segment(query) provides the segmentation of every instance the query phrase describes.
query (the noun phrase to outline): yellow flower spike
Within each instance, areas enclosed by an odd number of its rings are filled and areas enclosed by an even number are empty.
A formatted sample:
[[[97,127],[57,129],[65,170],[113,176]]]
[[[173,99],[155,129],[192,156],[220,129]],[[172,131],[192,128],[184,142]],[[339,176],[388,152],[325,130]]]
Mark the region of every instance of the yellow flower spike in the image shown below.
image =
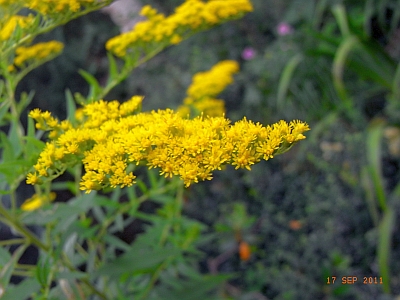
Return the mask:
[[[28,8],[37,11],[43,15],[54,14],[64,13],[71,12],[78,12],[84,7],[92,5],[98,5],[97,3],[101,1],[89,0],[56,0],[58,1],[50,0],[31,0],[26,4]]]
[[[233,77],[231,76],[239,71],[239,66],[237,62],[230,60],[225,60],[227,61],[222,61],[213,66],[209,71],[196,73],[193,77],[193,82],[188,89],[187,93],[190,98],[196,99],[200,99],[207,96],[211,97],[215,97],[225,89],[225,87],[233,82]]]
[[[252,6],[249,0],[235,0],[213,1],[204,2],[200,0],[187,0],[175,9],[174,13],[167,17],[158,13],[155,9],[148,5],[142,8],[141,14],[149,19],[139,23],[130,31],[117,36],[107,41],[106,45],[106,49],[119,57],[123,57],[135,48],[141,48],[145,50],[150,42],[156,42],[157,45],[163,43],[163,47],[169,44],[176,44],[197,31],[203,30],[240,16],[253,10]]]
[[[21,46],[16,49],[16,56],[14,60],[14,64],[18,67],[22,67],[29,62],[33,62],[42,60],[52,55],[56,55],[61,52],[64,46],[63,44],[57,41],[49,41],[51,42],[38,43],[29,47],[25,47]]]
[[[16,16],[11,16],[4,24],[3,22],[5,21],[0,21],[2,26],[0,26],[0,41],[4,41],[10,38],[17,27],[18,26],[21,28],[26,28],[30,26],[33,22],[34,18],[32,15],[27,16],[23,16],[15,15]]]
[[[86,105],[82,111],[85,117],[79,124],[66,128],[46,144],[35,166],[35,172],[29,175],[26,181],[30,184],[38,184],[51,174],[61,173],[68,167],[81,160],[85,173],[80,184],[80,189],[88,192],[106,187],[122,187],[134,184],[135,175],[127,171],[129,164],[145,165],[149,168],[159,168],[161,175],[166,177],[179,176],[186,186],[205,180],[211,180],[213,171],[223,169],[226,164],[234,165],[235,169],[243,168],[251,171],[251,166],[263,159],[267,160],[287,150],[296,142],[304,137],[303,133],[310,129],[306,123],[299,121],[288,122],[283,121],[267,126],[244,119],[232,124],[224,117],[207,117],[203,115],[192,119],[185,119],[171,109],[133,114],[142,98],[134,96],[130,101],[120,105],[115,101],[108,102],[99,101]],[[51,114],[34,111],[29,115],[36,118],[38,122],[52,119]],[[101,120],[96,119],[99,111],[103,112]]]
[[[192,115],[197,115],[202,113],[206,116],[222,116],[225,112],[224,100],[215,99],[215,97],[225,89],[227,85],[231,84],[233,81],[233,75],[239,71],[239,66],[237,62],[229,60],[219,62],[208,71],[196,73],[193,77],[192,84],[188,87],[187,94],[189,96],[184,99],[184,105],[179,107],[178,112],[182,117],[186,117],[192,113]]]

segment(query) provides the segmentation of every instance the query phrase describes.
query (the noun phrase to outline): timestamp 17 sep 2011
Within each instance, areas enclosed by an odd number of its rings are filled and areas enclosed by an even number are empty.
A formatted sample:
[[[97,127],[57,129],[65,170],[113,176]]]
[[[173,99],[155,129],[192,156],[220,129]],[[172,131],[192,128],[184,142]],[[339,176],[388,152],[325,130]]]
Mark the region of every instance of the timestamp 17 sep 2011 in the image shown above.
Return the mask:
[[[341,277],[331,276],[326,278],[326,284],[330,285],[331,284],[339,283],[344,284],[353,284],[357,283],[368,284],[383,284],[383,279],[382,277],[378,277],[368,276],[370,277],[365,276],[360,278],[357,276],[343,276]]]

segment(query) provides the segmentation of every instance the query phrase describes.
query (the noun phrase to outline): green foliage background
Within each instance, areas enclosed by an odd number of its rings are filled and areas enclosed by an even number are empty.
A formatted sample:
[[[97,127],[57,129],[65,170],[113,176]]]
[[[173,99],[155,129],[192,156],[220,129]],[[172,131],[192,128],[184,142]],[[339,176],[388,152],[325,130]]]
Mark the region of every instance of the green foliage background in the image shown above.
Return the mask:
[[[398,66],[400,56],[385,57],[387,46],[399,40],[399,1],[307,1],[297,0],[275,1],[254,0],[254,12],[242,19],[199,34],[175,47],[168,49],[135,71],[109,98],[123,100],[134,94],[145,94],[144,110],[177,106],[181,102],[192,75],[207,69],[220,60],[233,59],[241,61],[241,72],[236,81],[220,97],[226,100],[228,118],[235,120],[244,117],[267,124],[282,119],[301,119],[309,122],[312,129],[305,143],[297,146],[288,153],[253,167],[251,172],[227,170],[216,174],[214,180],[191,187],[185,194],[184,214],[206,223],[209,232],[218,229],[202,247],[207,256],[198,259],[204,273],[210,272],[210,260],[231,249],[236,242],[228,221],[234,203],[243,203],[252,222],[242,228],[243,239],[251,245],[253,252],[251,259],[244,263],[235,252],[218,265],[218,272],[235,274],[229,282],[237,299],[392,299],[400,294],[399,203],[400,156],[390,152],[388,140],[383,137],[383,128],[400,125],[399,71]],[[62,56],[29,74],[20,89],[37,91],[32,106],[53,111],[61,118],[65,117],[64,93],[66,88],[85,94],[84,81],[76,75],[79,68],[87,70],[101,80],[106,73],[104,42],[118,30],[106,16],[98,12],[74,21],[50,34],[67,44]],[[353,49],[340,58],[340,49],[348,36],[341,31],[340,22],[342,16],[347,23],[351,34],[363,42],[361,50]],[[360,282],[364,276],[378,277],[385,273],[391,274],[386,285],[364,285]],[[182,1],[145,1],[168,13]],[[281,22],[288,22],[293,28],[293,34],[279,37],[276,26]],[[253,47],[257,53],[254,59],[247,61],[240,57],[244,47]],[[341,285],[341,276],[358,276],[359,282],[353,285]],[[380,76],[368,76],[373,73],[390,76],[391,87],[383,85]],[[297,230],[289,226],[292,220],[300,221],[302,227]],[[337,276],[338,280],[334,285],[326,285],[329,276]],[[379,200],[379,189],[384,189],[385,208]],[[388,67],[393,73],[384,72],[383,56],[388,59]],[[345,96],[337,86],[341,81],[345,84]],[[335,66],[344,70],[341,74],[334,73]],[[340,14],[338,2],[347,15]],[[361,65],[351,64],[363,58]],[[384,257],[390,258],[385,266]]]

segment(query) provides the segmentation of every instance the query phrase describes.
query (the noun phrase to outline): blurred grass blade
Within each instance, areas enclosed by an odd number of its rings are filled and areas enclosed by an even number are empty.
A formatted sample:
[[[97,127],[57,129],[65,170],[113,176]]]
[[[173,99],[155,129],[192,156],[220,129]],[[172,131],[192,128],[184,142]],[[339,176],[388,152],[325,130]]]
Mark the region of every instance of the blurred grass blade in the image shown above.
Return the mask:
[[[369,37],[371,34],[372,29],[370,23],[372,18],[374,14],[374,10],[373,5],[374,0],[367,0],[365,4],[363,12],[364,14],[364,22],[363,27],[365,34],[366,32]]]
[[[284,107],[284,103],[288,90],[289,86],[295,70],[296,68],[303,59],[303,55],[301,54],[297,54],[287,63],[283,71],[279,81],[278,88],[277,99],[277,103],[278,109],[282,109]]]
[[[379,223],[379,213],[376,201],[375,200],[375,195],[372,181],[370,176],[368,167],[364,167],[361,172],[361,183],[365,192],[365,195],[368,209],[372,219],[375,227],[378,227]]]
[[[368,168],[370,175],[372,179],[373,186],[375,190],[375,195],[379,205],[383,212],[387,210],[386,197],[384,189],[383,178],[381,171],[382,170],[381,161],[382,155],[381,146],[381,142],[383,135],[383,123],[381,122],[370,124],[367,133],[367,148],[366,150],[367,154]]]
[[[67,102],[67,112],[68,120],[70,120],[74,126],[75,125],[76,125],[75,113],[76,111],[76,106],[74,98],[70,90],[68,88],[65,93]]]
[[[390,294],[390,283],[389,262],[391,246],[391,238],[395,223],[395,213],[393,209],[388,209],[385,213],[381,222],[379,229],[379,242],[377,252],[379,268],[383,281],[383,289],[385,293]]]
[[[315,29],[317,29],[323,21],[323,17],[325,12],[329,6],[329,0],[321,0],[316,3],[316,4],[314,16],[312,22],[314,30]]]
[[[11,144],[14,155],[14,157],[18,157],[22,152],[23,148],[23,143],[21,138],[24,134],[24,130],[22,126],[18,120],[13,120],[12,119],[8,137]]]
[[[92,103],[94,101],[98,100],[98,96],[101,94],[102,90],[102,89],[99,83],[95,77],[87,71],[81,69],[80,68],[79,73],[87,82],[90,86],[89,95],[88,93],[87,100],[89,102],[84,104]]]
[[[108,84],[108,83],[115,79],[118,76],[119,72],[116,60],[115,59],[111,53],[108,52],[106,53],[108,58],[109,64],[109,76],[107,86]]]
[[[333,64],[332,68],[332,72],[334,84],[340,98],[345,106],[346,110],[352,111],[352,104],[353,102],[347,92],[344,84],[343,77],[344,70],[349,54],[359,46],[359,41],[357,37],[353,35],[346,37],[340,45],[335,55]]]
[[[336,4],[332,9],[332,12],[335,17],[342,35],[345,37],[349,36],[350,35],[350,31],[349,27],[348,22],[346,11],[344,5],[340,4]]]
[[[8,263],[3,266],[2,267],[0,271],[0,290],[6,291],[13,272],[18,261],[25,251],[28,245],[24,244],[20,246],[14,251],[14,252],[11,259],[10,259]]]
[[[30,104],[33,99],[34,95],[34,92],[32,91],[30,91],[28,95],[26,92],[24,92],[21,94],[19,102],[17,104],[17,111],[19,115],[20,115],[26,107]]]

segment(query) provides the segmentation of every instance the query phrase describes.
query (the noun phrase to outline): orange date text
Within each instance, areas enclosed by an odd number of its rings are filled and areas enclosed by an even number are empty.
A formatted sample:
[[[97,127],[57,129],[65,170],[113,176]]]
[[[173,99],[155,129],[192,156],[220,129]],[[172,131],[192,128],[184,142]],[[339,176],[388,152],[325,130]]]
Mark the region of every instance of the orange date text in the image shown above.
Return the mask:
[[[367,277],[362,277],[362,281],[356,276],[344,276],[340,278],[339,278],[338,282],[339,282],[344,285],[344,284],[348,285],[349,284],[351,285],[356,283],[359,282],[363,284],[383,284],[383,280],[382,277],[375,277],[371,276]],[[326,284],[330,285],[331,284],[335,284],[337,277],[335,276],[331,276],[326,278]]]

